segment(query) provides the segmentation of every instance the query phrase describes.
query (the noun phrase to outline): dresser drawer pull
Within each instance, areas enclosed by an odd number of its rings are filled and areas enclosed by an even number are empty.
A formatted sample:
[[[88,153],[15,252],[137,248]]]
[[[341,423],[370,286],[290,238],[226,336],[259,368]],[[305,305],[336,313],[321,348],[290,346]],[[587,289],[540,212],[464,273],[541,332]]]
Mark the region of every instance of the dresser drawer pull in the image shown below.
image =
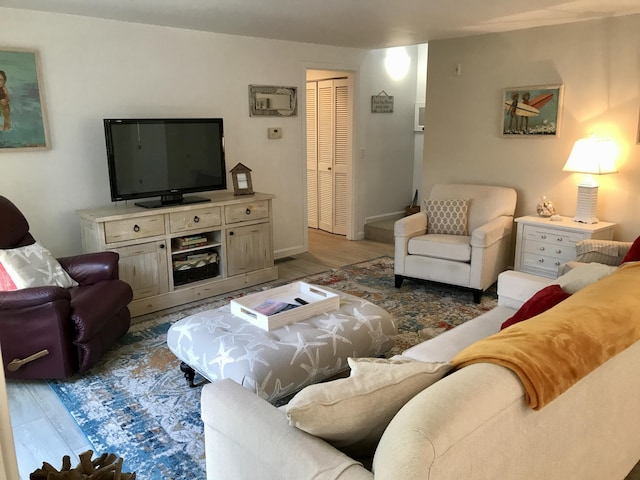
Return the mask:
[[[194,223],[199,223],[200,219],[197,215],[193,217],[195,218],[193,219]]]
[[[563,240],[563,238],[562,237],[558,237],[556,240],[559,242],[562,242]]]
[[[556,252],[556,254],[561,254],[562,252],[562,250],[561,249],[557,249]]]
[[[249,215],[251,214],[251,210],[250,208],[246,208],[245,212],[248,216]]]
[[[541,251],[545,251],[545,247],[544,246],[540,246],[542,247],[539,247],[540,252]]]
[[[133,231],[137,233],[140,232],[140,226],[136,224],[135,226],[134,224]]]
[[[554,265],[556,266],[560,266],[560,262],[558,261],[556,261]]]
[[[541,237],[542,239],[546,239],[548,237],[546,235],[542,234]]]
[[[541,258],[539,259],[538,260],[539,263],[544,263],[544,259]]]

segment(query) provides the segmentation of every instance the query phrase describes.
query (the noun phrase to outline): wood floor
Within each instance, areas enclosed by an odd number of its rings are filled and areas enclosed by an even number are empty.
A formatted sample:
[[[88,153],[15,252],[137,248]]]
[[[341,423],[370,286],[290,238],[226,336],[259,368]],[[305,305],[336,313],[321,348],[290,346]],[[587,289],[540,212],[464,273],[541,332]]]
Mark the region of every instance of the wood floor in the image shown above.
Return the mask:
[[[7,379],[7,390],[19,471],[21,480],[28,480],[30,473],[41,467],[44,460],[58,469],[61,465],[61,460],[64,455],[70,455],[73,467],[79,462],[78,455],[91,448],[89,443],[73,419],[45,381],[18,381]],[[277,262],[280,279],[288,280],[385,255],[393,256],[393,245],[368,241],[348,241],[344,237],[332,235],[318,230],[309,230],[309,252],[283,259]]]
[[[63,455],[71,456],[73,466],[79,462],[78,455],[91,447],[84,435],[56,396],[44,381],[17,381],[7,380],[7,386],[13,431],[20,474],[20,480],[28,480],[29,473],[42,466],[42,462],[47,461],[58,469]],[[288,280],[385,255],[393,256],[393,245],[368,241],[347,241],[342,237],[315,230],[309,230],[309,252],[277,261],[280,279]],[[640,480],[640,464],[638,464],[625,480]]]

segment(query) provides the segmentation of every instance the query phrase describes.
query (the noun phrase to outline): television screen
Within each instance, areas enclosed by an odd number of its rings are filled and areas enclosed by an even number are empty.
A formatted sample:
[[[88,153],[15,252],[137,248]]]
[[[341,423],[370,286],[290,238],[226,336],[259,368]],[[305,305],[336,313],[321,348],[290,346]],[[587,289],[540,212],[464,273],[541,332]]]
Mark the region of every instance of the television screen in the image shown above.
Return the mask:
[[[222,118],[205,119],[105,119],[104,124],[112,201],[116,201],[161,196],[160,200],[135,203],[145,207],[155,207],[169,204],[190,203],[209,200],[202,197],[183,197],[184,193],[226,189],[226,175],[223,124]]]

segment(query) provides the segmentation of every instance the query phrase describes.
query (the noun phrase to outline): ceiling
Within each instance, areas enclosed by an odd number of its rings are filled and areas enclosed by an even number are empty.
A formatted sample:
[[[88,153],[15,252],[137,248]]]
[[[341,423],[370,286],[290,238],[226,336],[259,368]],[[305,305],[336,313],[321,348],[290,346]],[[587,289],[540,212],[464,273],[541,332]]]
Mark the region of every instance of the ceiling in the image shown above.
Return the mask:
[[[62,13],[148,24],[255,37],[319,44],[372,49],[424,43],[434,40],[495,32],[499,32],[586,20],[640,13],[640,0],[581,0],[565,1],[539,0],[263,0],[0,0],[0,7],[5,7]]]

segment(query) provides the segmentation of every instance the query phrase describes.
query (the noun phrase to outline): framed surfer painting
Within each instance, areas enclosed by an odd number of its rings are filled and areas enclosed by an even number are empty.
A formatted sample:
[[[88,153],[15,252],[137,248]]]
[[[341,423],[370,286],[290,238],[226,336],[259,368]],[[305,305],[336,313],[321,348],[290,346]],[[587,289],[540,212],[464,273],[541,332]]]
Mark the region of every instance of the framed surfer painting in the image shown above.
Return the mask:
[[[39,58],[37,52],[26,50],[0,48],[0,151],[13,151],[40,149],[49,149],[47,122],[43,92],[39,70]]]
[[[502,115],[502,136],[519,138],[535,136],[540,137],[554,137],[558,135],[560,125],[563,91],[563,85],[549,85],[545,86],[513,87],[504,89],[501,108]]]

